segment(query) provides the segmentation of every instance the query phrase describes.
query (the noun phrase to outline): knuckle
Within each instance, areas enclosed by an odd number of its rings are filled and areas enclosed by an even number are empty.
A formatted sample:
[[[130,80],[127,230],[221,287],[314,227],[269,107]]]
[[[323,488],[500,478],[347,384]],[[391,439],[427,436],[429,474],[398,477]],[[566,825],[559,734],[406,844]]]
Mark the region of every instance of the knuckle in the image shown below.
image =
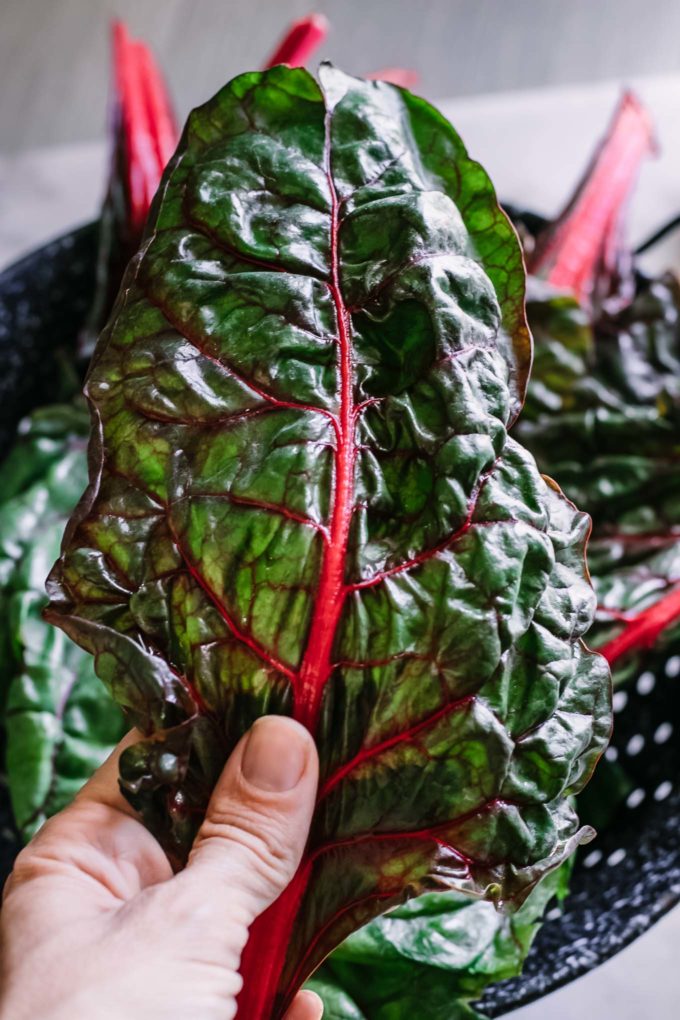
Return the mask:
[[[293,874],[298,862],[299,851],[292,833],[281,816],[271,812],[266,814],[234,803],[221,807],[217,805],[200,829],[195,848],[229,845],[232,857],[241,858],[244,868],[255,870],[260,879],[277,888],[287,883]]]

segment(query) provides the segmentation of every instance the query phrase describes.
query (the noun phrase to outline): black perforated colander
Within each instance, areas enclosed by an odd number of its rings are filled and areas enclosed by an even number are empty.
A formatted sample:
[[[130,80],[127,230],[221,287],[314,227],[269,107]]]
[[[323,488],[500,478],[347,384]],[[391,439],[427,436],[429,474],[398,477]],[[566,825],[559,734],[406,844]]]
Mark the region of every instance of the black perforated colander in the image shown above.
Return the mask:
[[[644,932],[680,900],[680,654],[672,654],[650,663],[633,686],[615,695],[616,726],[608,757],[619,759],[631,781],[630,793],[596,841],[581,852],[572,880],[572,890],[562,909],[551,909],[529,955],[522,976],[493,986],[480,1004],[483,1011],[493,1018],[534,1000],[598,966]],[[5,452],[20,418],[37,406],[50,401],[58,348],[74,344],[92,297],[97,229],[93,223],[54,241],[0,273],[0,456]],[[0,884],[8,874],[19,845],[5,788],[0,785]]]

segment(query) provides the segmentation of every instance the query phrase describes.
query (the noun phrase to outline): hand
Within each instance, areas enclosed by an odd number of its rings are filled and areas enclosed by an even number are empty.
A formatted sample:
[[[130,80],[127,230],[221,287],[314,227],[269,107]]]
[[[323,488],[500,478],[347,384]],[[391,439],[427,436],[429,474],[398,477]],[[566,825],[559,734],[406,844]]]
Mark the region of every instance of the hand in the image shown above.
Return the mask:
[[[19,856],[6,888],[0,920],[0,1020],[229,1020],[236,1014],[236,998],[242,983],[237,971],[251,922],[274,901],[293,876],[306,841],[316,793],[318,765],[314,743],[305,729],[290,719],[272,716],[260,719],[238,745],[222,773],[185,870],[175,876],[160,846],[139,821],[118,790],[118,756],[137,736],[131,733],[85,786],[72,805],[49,821]],[[291,1006],[285,1020],[318,1020],[322,1013],[319,997],[302,991]]]

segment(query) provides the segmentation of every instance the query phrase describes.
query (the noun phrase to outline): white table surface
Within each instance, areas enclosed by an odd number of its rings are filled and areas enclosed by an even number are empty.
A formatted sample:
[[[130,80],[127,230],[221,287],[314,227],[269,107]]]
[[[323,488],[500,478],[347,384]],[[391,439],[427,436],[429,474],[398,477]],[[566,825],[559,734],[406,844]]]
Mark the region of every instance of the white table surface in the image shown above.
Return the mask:
[[[621,82],[449,100],[438,104],[460,131],[471,153],[485,165],[504,199],[550,214],[556,213],[579,177],[598,137],[602,134],[621,91]],[[31,151],[17,156],[0,158],[0,268],[43,241],[95,216],[102,193],[106,162],[105,145],[97,143]],[[675,962],[680,948],[680,909],[675,910],[636,942],[602,967],[552,995],[512,1014],[514,1020],[639,1020],[646,1014],[653,1020],[676,1020],[680,1013],[680,969]],[[636,242],[680,210],[680,76],[639,79],[631,84],[649,106],[656,120],[661,156],[644,167],[631,213],[630,236]],[[650,257],[649,268],[680,268],[680,231]]]

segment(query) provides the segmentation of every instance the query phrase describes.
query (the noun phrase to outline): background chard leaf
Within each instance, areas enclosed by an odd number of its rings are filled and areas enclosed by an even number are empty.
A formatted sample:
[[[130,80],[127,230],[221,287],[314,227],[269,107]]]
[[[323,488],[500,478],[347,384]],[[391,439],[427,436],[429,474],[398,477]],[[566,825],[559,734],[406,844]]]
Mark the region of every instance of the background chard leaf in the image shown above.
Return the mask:
[[[64,526],[87,479],[85,448],[89,420],[84,406],[59,405],[42,409],[24,422],[19,439],[0,470],[0,592],[2,615],[0,626],[1,691],[7,735],[5,766],[15,819],[23,838],[29,838],[47,817],[64,807],[124,733],[121,712],[101,688],[90,657],[41,618],[45,604],[44,579],[58,551]]]
[[[315,733],[321,758],[321,788],[307,854],[291,887],[254,927],[243,964],[245,982],[238,1013],[250,1020],[280,1015],[295,990],[350,931],[419,891],[453,888],[516,904],[585,837],[568,798],[584,785],[609,735],[609,686],[607,665],[580,642],[595,609],[583,559],[589,521],[540,477],[533,460],[506,432],[522,404],[531,348],[523,314],[524,278],[520,248],[482,168],[470,160],[452,127],[425,102],[384,83],[358,81],[324,66],[318,83],[305,71],[281,68],[240,76],[191,117],[156,198],[144,246],[129,268],[112,318],[98,345],[87,385],[94,421],[88,490],[70,524],[50,584],[50,618],[95,656],[96,669],[134,724],[164,737],[127,750],[121,763],[122,786],[178,864],[184,859],[223,761],[242,733],[262,712],[291,713]]]
[[[680,309],[678,281],[672,272],[653,279],[641,273],[625,240],[627,207],[641,163],[650,152],[652,131],[648,113],[628,94],[621,101],[610,128],[565,212],[547,227],[530,216],[519,218],[531,268],[548,279],[528,278],[527,314],[535,340],[535,359],[524,411],[514,433],[574,499],[593,516],[593,533],[589,545],[589,567],[598,601],[597,618],[587,640],[610,661],[615,685],[654,684],[655,676],[674,676],[672,665],[680,653],[680,494],[677,464],[680,451]],[[610,825],[639,783],[623,760],[602,761],[592,783],[578,801],[582,816],[600,831]],[[602,166],[616,165],[618,186],[613,188]]]
[[[645,655],[653,645],[657,655],[663,646],[672,655],[680,636],[680,474],[677,467],[680,452],[680,291],[676,278],[668,273],[657,279],[639,277],[634,297],[614,312],[602,311],[590,321],[574,298],[532,280],[526,309],[536,337],[536,360],[527,398],[527,414],[517,423],[514,434],[557,479],[565,492],[592,515],[594,525],[589,547],[589,566],[598,600],[598,616],[588,641],[603,652],[614,668],[614,681],[624,683],[641,668]]]
[[[573,858],[543,878],[519,910],[513,914],[498,912],[487,902],[471,899],[456,893],[430,893],[397,908],[351,935],[332,955],[309,985],[323,997],[327,1015],[365,1020],[405,1020],[424,1015],[430,1020],[455,1020],[478,1017],[470,1005],[490,983],[518,975],[549,901],[556,896],[561,901],[567,893]]]

